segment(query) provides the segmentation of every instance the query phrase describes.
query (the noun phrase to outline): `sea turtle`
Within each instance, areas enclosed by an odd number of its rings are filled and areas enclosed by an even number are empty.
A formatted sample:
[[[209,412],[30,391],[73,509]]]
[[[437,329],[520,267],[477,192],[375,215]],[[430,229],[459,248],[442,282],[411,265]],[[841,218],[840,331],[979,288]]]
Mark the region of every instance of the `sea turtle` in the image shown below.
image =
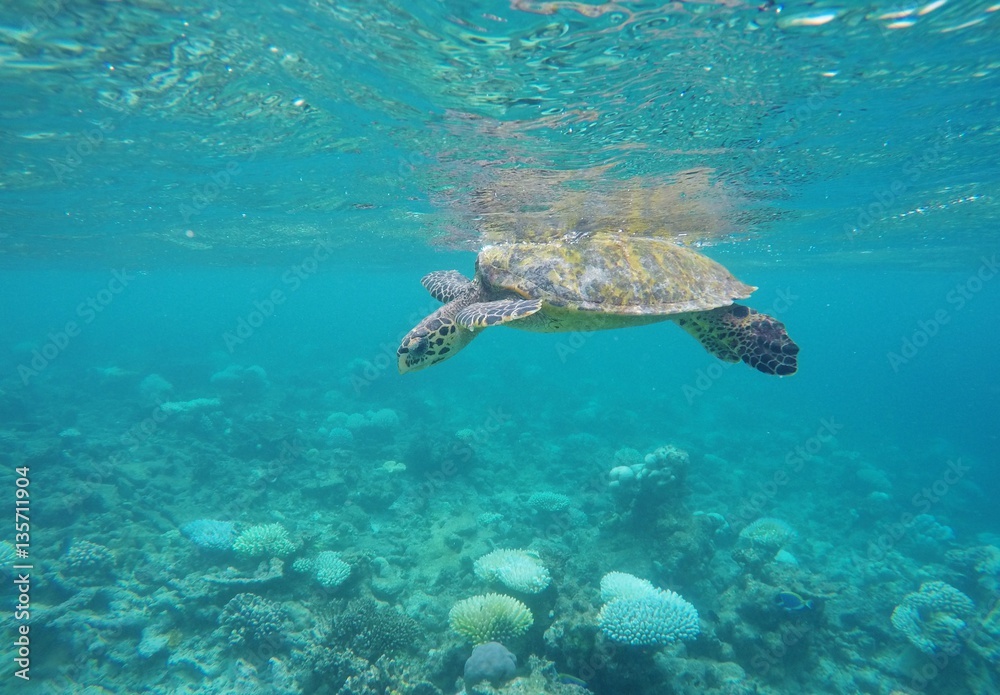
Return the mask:
[[[732,301],[748,297],[756,288],[738,281],[725,267],[701,254],[661,239],[600,234],[573,241],[536,243],[520,242],[484,247],[477,256],[475,277],[471,280],[455,270],[431,272],[420,283],[443,305],[407,333],[397,351],[399,372],[403,373],[420,370],[448,359],[467,345],[483,328],[500,325],[536,332],[589,331],[641,325],[668,320],[675,321],[714,355],[727,362],[742,361],[766,374],[783,376],[796,373],[798,349],[779,320]]]

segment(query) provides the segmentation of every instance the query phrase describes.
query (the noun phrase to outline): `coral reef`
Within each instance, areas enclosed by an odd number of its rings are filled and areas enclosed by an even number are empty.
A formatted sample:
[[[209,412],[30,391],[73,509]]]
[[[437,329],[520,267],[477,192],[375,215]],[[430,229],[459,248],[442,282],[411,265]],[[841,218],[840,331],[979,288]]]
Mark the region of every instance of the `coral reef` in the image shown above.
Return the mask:
[[[322,551],[317,555],[314,565],[316,579],[324,587],[331,588],[339,586],[345,582],[351,573],[351,566],[342,560],[339,553],[332,551]]]
[[[533,617],[529,608],[513,597],[493,593],[474,596],[455,603],[448,615],[451,629],[475,645],[494,641],[503,642],[520,635],[527,631],[533,623]]]
[[[659,447],[642,457],[637,450],[625,448],[615,453],[615,466],[609,471],[609,486],[612,490],[630,495],[634,495],[641,491],[648,493],[655,492],[659,489],[677,489],[683,479],[690,461],[688,453],[671,445]]]
[[[474,647],[471,655],[464,664],[463,679],[467,688],[484,681],[496,686],[508,681],[515,675],[517,661],[516,656],[500,643],[496,642],[488,642]]]
[[[516,549],[497,549],[477,560],[474,565],[474,570],[477,577],[485,581],[497,581],[513,591],[531,594],[539,593],[549,586],[552,578],[536,552]]]
[[[235,525],[231,522],[205,519],[199,519],[187,523],[182,526],[181,531],[187,538],[200,547],[213,550],[232,550],[236,535]]]
[[[598,623],[603,633],[613,641],[634,646],[664,646],[680,640],[694,639],[699,633],[699,617],[695,607],[674,592],[661,590],[646,584],[642,579],[624,573],[616,572],[603,578],[601,583],[602,595],[607,601],[598,614]]]
[[[529,409],[485,372],[463,372],[460,388],[397,390],[393,379],[376,380],[359,391],[338,387],[341,365],[309,358],[327,371],[306,383],[288,386],[288,371],[267,362],[267,381],[234,367],[210,383],[207,376],[231,358],[217,357],[193,370],[159,363],[137,367],[97,408],[83,408],[75,391],[38,388],[50,406],[0,390],[0,404],[12,418],[0,431],[0,442],[12,463],[32,467],[32,493],[39,489],[37,548],[57,548],[51,570],[32,575],[31,622],[37,676],[61,692],[117,691],[337,695],[455,695],[504,695],[656,693],[667,695],[737,695],[1000,692],[1000,610],[994,604],[1000,582],[1000,539],[961,507],[990,490],[970,475],[916,513],[909,496],[934,481],[936,457],[893,448],[857,453],[832,440],[806,447],[785,414],[764,427],[745,427],[739,398],[725,417],[690,420],[669,410],[635,408],[631,393],[616,401],[580,390],[558,402],[541,399]],[[177,386],[138,387],[141,376],[155,370]],[[13,546],[0,541],[0,566],[5,572],[17,562]],[[808,475],[798,469],[799,444],[810,452]],[[527,377],[526,366],[513,359],[503,367]],[[104,389],[110,376],[89,376]],[[489,404],[467,395],[490,392]]]
[[[286,620],[286,613],[279,605],[258,595],[249,593],[240,593],[233,597],[225,606],[219,616],[218,621],[229,642],[235,645],[249,644],[256,645],[263,643],[281,641],[281,636]]]
[[[296,547],[289,537],[286,529],[279,523],[250,526],[237,536],[232,547],[237,553],[251,557],[283,557],[295,551]]]
[[[539,491],[531,494],[527,501],[527,505],[535,510],[547,512],[556,512],[564,510],[570,506],[571,502],[570,498],[566,495],[549,491]]]
[[[740,532],[739,537],[741,541],[770,550],[777,551],[795,539],[797,533],[788,523],[780,519],[769,517],[765,517],[756,520],[744,527]]]
[[[211,384],[230,394],[245,396],[251,396],[258,395],[264,391],[270,386],[266,371],[258,365],[243,366],[233,364],[211,375],[210,380]]]
[[[658,591],[649,581],[624,572],[612,571],[603,576],[600,583],[602,601],[606,603],[619,599],[639,598],[654,594]]]
[[[107,547],[84,540],[77,540],[72,543],[63,558],[63,575],[73,583],[86,585],[101,584],[107,581],[115,573],[116,559],[115,554]]]
[[[945,582],[931,581],[922,584],[918,592],[908,593],[893,611],[891,621],[894,628],[902,633],[915,647],[928,654],[942,653],[954,656],[961,651],[962,639],[968,628],[966,620],[975,611],[975,605],[968,596]]]
[[[415,621],[392,607],[369,599],[362,599],[350,603],[346,609],[334,617],[329,632],[329,640],[370,661],[375,661],[382,656],[414,648],[419,641],[419,627]]]

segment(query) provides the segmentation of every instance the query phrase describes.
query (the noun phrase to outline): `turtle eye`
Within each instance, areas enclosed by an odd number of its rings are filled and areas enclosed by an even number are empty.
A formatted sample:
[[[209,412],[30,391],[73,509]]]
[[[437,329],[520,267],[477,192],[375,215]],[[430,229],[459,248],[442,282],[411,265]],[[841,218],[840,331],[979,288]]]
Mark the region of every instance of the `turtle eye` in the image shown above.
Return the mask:
[[[429,335],[419,335],[412,338],[408,345],[408,354],[418,358],[425,354],[429,346]]]

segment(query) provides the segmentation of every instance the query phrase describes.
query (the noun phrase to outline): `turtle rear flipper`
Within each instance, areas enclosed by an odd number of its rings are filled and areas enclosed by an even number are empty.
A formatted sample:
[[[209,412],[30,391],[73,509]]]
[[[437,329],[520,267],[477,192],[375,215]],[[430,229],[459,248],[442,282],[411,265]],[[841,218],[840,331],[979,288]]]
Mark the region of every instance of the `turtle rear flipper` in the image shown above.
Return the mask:
[[[708,311],[681,315],[676,319],[680,326],[699,341],[710,353],[727,362],[742,361],[765,374],[783,376],[794,374],[797,369],[797,356],[799,348],[788,335],[783,324],[775,318],[741,305],[736,304]]]
[[[473,288],[474,283],[457,270],[448,270],[446,271],[438,271],[430,273],[421,279],[422,286],[429,291],[432,296],[444,303],[452,301]]]
[[[498,325],[526,317],[538,312],[542,306],[542,301],[538,299],[504,299],[495,301],[475,303],[468,306],[459,311],[455,318],[457,324],[471,330]]]

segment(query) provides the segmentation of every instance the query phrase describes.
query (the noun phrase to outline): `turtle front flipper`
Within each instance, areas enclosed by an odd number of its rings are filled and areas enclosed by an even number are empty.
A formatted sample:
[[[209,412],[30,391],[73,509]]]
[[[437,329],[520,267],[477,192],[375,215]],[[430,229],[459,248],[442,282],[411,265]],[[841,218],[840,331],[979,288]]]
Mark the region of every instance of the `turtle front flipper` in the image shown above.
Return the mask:
[[[542,301],[538,299],[505,299],[487,302],[482,302],[471,304],[459,311],[455,317],[458,324],[466,329],[473,330],[498,325],[530,316],[540,310],[542,306]]]
[[[742,361],[765,374],[783,376],[794,374],[797,369],[797,355],[800,349],[787,334],[784,324],[772,317],[758,312],[748,307],[736,304],[707,311],[680,315],[675,319],[681,327],[695,338],[710,352],[722,360],[729,362]]]
[[[421,279],[422,286],[429,291],[432,296],[444,303],[450,302],[474,288],[474,283],[457,270],[448,270],[446,271],[438,271],[430,273]]]

